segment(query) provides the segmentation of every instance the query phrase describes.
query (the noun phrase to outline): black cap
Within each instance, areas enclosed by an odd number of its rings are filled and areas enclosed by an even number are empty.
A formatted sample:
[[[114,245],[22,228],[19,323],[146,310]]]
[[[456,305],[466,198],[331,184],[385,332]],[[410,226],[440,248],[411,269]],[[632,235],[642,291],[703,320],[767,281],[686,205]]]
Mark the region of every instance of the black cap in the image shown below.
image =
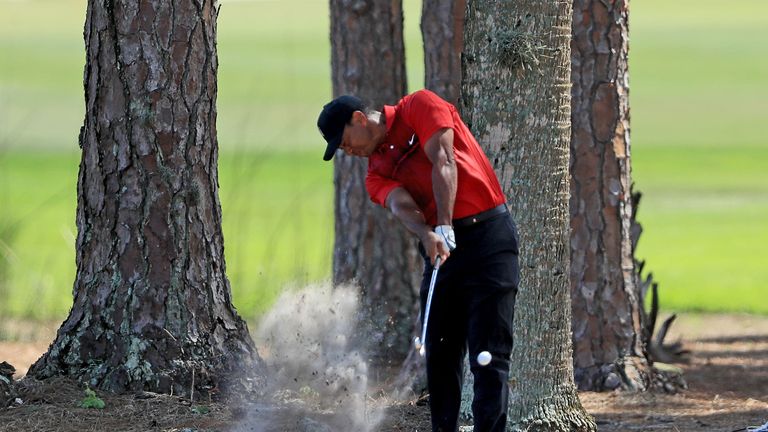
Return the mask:
[[[323,158],[326,162],[332,159],[341,142],[345,126],[348,124],[354,111],[364,111],[365,106],[361,100],[355,96],[343,95],[333,100],[324,106],[318,118],[317,125],[323,137],[327,142],[327,147]]]

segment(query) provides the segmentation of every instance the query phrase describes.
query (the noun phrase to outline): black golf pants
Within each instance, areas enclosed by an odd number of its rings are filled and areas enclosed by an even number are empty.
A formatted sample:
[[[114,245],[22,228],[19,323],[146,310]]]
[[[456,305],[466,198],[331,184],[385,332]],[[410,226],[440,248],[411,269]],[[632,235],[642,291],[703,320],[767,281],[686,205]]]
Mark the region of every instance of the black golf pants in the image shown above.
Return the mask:
[[[517,230],[508,212],[467,227],[455,227],[457,247],[439,270],[430,312],[426,342],[427,375],[433,431],[456,432],[460,405],[464,356],[468,349],[471,372],[474,377],[474,398],[472,406],[475,432],[504,431],[507,413],[509,362],[513,343],[512,332],[513,313],[519,278]],[[425,260],[425,268],[420,292],[423,318],[433,266],[420,247]],[[488,366],[477,365],[477,354],[488,350],[493,357]]]

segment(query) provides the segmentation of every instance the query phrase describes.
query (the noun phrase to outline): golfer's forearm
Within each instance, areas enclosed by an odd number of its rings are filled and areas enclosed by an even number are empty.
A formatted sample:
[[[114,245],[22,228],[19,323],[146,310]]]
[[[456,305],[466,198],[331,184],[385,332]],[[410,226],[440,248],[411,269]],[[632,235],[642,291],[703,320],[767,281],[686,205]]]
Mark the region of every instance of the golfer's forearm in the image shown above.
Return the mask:
[[[424,215],[408,191],[401,187],[397,187],[390,192],[386,200],[386,206],[408,230],[422,239],[431,231],[431,227],[427,225]]]
[[[437,210],[437,225],[452,225],[453,211],[457,188],[457,171],[453,153],[453,129],[444,129],[434,134],[427,142],[425,146],[425,151],[433,166],[431,174],[433,191]]]
[[[452,225],[452,217],[456,193],[456,168],[454,163],[439,166],[437,165],[433,166],[432,175],[433,190],[438,214],[437,225]]]

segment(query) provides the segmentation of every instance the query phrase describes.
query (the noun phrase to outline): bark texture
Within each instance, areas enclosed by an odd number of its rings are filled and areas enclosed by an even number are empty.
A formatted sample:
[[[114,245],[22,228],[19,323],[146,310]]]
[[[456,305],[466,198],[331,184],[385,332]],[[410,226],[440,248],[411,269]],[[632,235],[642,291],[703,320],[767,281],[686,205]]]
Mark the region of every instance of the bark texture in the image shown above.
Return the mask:
[[[532,431],[595,431],[597,426],[580,404],[573,379],[570,327],[568,222],[570,114],[570,46],[572,11],[571,2],[526,0],[503,2],[477,0],[469,4],[465,24],[462,93],[461,105],[464,117],[494,166],[519,227],[521,242],[521,281],[515,313],[515,346],[513,351],[508,429]]]
[[[47,353],[32,366],[30,373],[39,379],[62,374],[110,391],[142,390],[187,394],[193,389],[214,392],[221,384],[233,384],[238,375],[253,376],[261,362],[244,323],[232,306],[229,283],[226,277],[217,175],[216,100],[217,90],[216,11],[213,0],[172,3],[156,0],[89,0],[84,34],[87,54],[84,78],[86,113],[79,141],[83,151],[78,180],[76,275],[73,306]]]
[[[388,211],[371,203],[365,188],[367,160],[338,153],[334,158],[335,212],[335,239],[333,269],[334,284],[356,280],[361,287],[367,316],[365,329],[361,333],[361,339],[369,344],[372,357],[378,366],[399,366],[410,349],[410,339],[418,296],[419,279],[422,265],[415,247],[416,241]],[[334,96],[352,93],[365,101],[371,109],[380,110],[383,104],[395,104],[407,91],[405,64],[402,5],[400,0],[374,1],[331,0],[332,79]]]
[[[425,87],[431,90],[454,105],[458,104],[461,84],[461,53],[463,45],[463,31],[466,0],[445,1],[441,0],[424,0],[422,7],[421,28],[424,48],[425,70]]]
[[[645,350],[640,297],[636,283],[632,236],[632,206],[629,125],[628,40],[628,4],[626,0],[576,0],[574,4],[572,54],[572,83],[571,198],[571,293],[573,308],[573,333],[575,378],[579,388],[585,390],[609,390],[621,387],[638,390],[647,388],[650,371]]]

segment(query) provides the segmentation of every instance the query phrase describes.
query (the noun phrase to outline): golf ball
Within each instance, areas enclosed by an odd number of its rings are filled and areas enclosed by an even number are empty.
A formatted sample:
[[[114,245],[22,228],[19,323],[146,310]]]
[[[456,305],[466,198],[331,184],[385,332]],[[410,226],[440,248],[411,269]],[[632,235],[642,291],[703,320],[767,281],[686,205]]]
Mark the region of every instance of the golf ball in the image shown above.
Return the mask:
[[[477,359],[477,363],[482,366],[485,366],[489,364],[492,358],[491,354],[487,351],[483,351],[478,354]]]

